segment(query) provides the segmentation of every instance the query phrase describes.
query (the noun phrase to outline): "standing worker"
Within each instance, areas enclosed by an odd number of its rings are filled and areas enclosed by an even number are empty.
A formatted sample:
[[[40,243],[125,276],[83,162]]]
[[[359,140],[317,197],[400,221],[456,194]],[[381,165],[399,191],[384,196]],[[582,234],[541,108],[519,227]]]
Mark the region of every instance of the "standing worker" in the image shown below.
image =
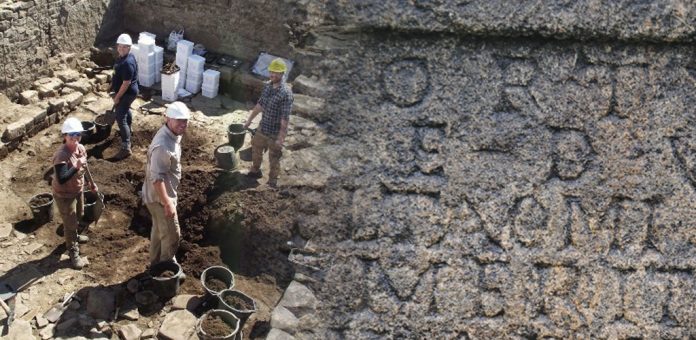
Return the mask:
[[[259,112],[263,111],[260,127],[252,138],[252,166],[247,175],[253,178],[262,178],[262,173],[260,169],[264,148],[269,150],[269,170],[268,185],[276,188],[280,167],[280,159],[282,155],[282,148],[287,132],[289,116],[292,109],[293,99],[292,92],[283,79],[285,73],[287,69],[285,62],[281,58],[276,58],[268,66],[270,81],[266,83],[257,104],[250,112],[250,116],[243,126],[246,130]]]
[[[149,253],[151,266],[164,261],[172,261],[176,262],[175,255],[178,249],[181,235],[177,213],[177,190],[181,177],[181,139],[187,127],[190,112],[184,103],[176,101],[171,104],[166,111],[166,122],[155,135],[148,149],[146,170],[142,193],[142,200],[146,205],[152,217],[151,242]]]
[[[79,270],[90,263],[86,257],[80,257],[78,242],[88,242],[88,237],[78,234],[78,225],[83,213],[84,203],[83,189],[84,183],[84,175],[87,164],[87,155],[85,147],[79,143],[83,130],[81,122],[76,118],[72,117],[66,119],[61,129],[64,144],[57,150],[53,157],[54,175],[51,183],[54,198],[63,222],[63,230],[65,241],[72,267]],[[91,181],[90,186],[93,192],[97,192],[97,185]]]
[[[112,78],[111,91],[115,93],[113,98],[113,102],[116,114],[116,118],[122,143],[120,151],[113,158],[117,161],[131,156],[131,135],[132,115],[130,108],[138,93],[138,66],[135,58],[130,52],[132,41],[130,36],[124,33],[119,36],[117,40],[117,44],[118,58],[114,65],[114,72]]]

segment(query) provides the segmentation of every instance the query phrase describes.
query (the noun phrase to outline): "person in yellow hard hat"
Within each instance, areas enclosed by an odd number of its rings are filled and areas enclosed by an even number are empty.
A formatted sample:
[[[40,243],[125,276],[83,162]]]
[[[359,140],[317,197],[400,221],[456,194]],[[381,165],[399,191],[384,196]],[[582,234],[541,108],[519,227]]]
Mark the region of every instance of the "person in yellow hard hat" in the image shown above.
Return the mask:
[[[253,178],[262,178],[262,173],[260,169],[263,151],[266,147],[269,151],[269,164],[268,185],[275,188],[278,179],[283,145],[287,132],[289,117],[293,103],[293,93],[283,79],[287,69],[285,62],[278,57],[272,61],[268,67],[270,80],[265,85],[258,101],[254,108],[250,111],[250,114],[243,127],[247,129],[258,113],[263,111],[262,118],[257,131],[252,138],[252,167],[246,175]]]
[[[78,224],[83,212],[84,202],[83,194],[84,176],[87,163],[87,153],[85,148],[80,142],[83,129],[81,122],[76,118],[72,117],[66,119],[62,126],[61,131],[64,142],[56,152],[53,157],[54,174],[51,183],[54,199],[60,213],[63,223],[63,230],[65,241],[72,267],[76,269],[80,269],[89,264],[88,260],[80,255],[78,242],[88,242],[88,237],[78,234]],[[90,187],[93,192],[97,192],[97,185],[92,181]]]

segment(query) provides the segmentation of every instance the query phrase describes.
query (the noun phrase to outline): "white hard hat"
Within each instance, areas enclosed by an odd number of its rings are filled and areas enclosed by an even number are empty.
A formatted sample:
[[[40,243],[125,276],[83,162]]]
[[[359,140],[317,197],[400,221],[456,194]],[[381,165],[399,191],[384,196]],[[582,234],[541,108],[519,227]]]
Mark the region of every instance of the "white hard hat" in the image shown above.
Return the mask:
[[[190,119],[190,111],[186,105],[181,102],[177,101],[170,104],[166,111],[166,117],[177,119]]]
[[[83,132],[84,130],[82,126],[81,121],[76,118],[72,117],[66,119],[62,126],[61,131],[62,134],[77,132]]]
[[[131,38],[128,34],[124,33],[120,35],[119,36],[116,43],[118,44],[131,46],[132,44],[132,40]]]

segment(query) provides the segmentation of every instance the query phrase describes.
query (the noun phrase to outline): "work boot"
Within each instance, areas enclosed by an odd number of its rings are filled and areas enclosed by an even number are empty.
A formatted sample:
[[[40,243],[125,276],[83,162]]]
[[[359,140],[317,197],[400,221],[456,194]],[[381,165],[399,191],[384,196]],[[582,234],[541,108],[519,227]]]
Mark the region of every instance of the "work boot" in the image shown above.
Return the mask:
[[[69,254],[70,259],[73,269],[80,270],[84,267],[90,264],[86,257],[81,257],[79,254],[79,250],[71,250],[70,249]]]
[[[78,235],[77,238],[78,242],[81,243],[85,243],[89,241],[89,237],[85,235]]]
[[[121,160],[130,157],[132,153],[130,149],[124,149],[122,148],[113,158],[117,160]]]

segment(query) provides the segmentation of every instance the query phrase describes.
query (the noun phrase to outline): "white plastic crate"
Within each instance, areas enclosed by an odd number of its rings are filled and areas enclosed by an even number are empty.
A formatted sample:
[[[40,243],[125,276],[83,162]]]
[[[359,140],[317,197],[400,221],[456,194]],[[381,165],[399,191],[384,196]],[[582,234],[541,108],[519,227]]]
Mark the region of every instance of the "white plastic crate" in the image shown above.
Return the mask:
[[[210,69],[203,71],[203,75],[204,81],[209,80],[207,81],[212,81],[219,80],[220,76],[220,72],[215,70]]]
[[[169,92],[162,91],[162,99],[166,101],[175,101],[179,98],[176,92],[177,91]]]
[[[181,40],[177,42],[177,48],[176,50],[177,54],[182,53],[180,54],[185,54],[186,56],[191,55],[193,51],[194,43],[190,41],[186,40]]]
[[[194,94],[199,92],[201,88],[201,84],[199,83],[186,81],[186,84],[185,89],[190,92]]]
[[[214,98],[218,95],[218,91],[210,91],[202,90],[201,92],[202,96],[209,98]]]
[[[205,64],[205,60],[206,59],[201,56],[196,55],[192,55],[188,57],[188,67],[189,69],[200,70],[201,74],[203,72]]]

